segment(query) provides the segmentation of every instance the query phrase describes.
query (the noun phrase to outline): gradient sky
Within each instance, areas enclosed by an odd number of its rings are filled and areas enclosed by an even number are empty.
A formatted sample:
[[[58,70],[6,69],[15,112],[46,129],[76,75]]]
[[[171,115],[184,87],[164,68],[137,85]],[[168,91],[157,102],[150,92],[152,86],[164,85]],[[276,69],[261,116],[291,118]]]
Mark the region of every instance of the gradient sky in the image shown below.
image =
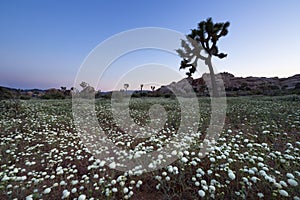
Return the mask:
[[[1,0],[0,8],[0,85],[18,88],[47,88],[64,86],[71,87],[81,64],[89,53],[93,49],[101,42],[115,34],[134,28],[149,27],[159,27],[172,29],[188,35],[190,29],[197,27],[197,23],[209,17],[213,18],[214,22],[221,22],[230,21],[229,34],[220,41],[219,45],[221,51],[228,53],[228,58],[221,60],[215,60],[215,66],[219,72],[226,71],[232,73],[236,76],[247,76],[286,77],[300,73],[300,63],[299,59],[300,45],[300,1],[296,0],[281,1],[277,0],[225,1],[181,1],[172,0],[132,1],[117,1],[113,0],[107,1],[61,1],[49,0],[37,1],[29,0],[25,1]],[[107,90],[112,88],[114,81],[118,81],[114,74],[119,70],[118,65],[106,78],[106,83],[96,89]],[[175,58],[168,64],[177,70],[179,66],[179,58]],[[135,56],[141,63],[143,56]],[[150,51],[143,54],[150,56],[154,53]],[[136,89],[138,83],[134,83],[131,89]],[[145,62],[150,62],[147,57]],[[184,76],[185,72],[179,72]]]

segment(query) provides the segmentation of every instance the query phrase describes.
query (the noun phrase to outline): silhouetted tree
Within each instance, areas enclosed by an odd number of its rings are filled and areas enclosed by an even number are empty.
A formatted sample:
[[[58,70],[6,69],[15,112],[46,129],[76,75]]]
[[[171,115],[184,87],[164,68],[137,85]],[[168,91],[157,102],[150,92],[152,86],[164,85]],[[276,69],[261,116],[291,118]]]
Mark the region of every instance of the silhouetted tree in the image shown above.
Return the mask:
[[[66,87],[62,86],[61,87],[61,91],[64,92],[66,91]]]
[[[181,62],[181,64],[180,69],[184,69],[188,67],[190,67],[189,72],[188,72],[185,74],[189,77],[191,77],[194,72],[196,71],[196,66],[195,68],[194,64],[190,64],[188,60],[187,59],[183,59]]]
[[[208,18],[207,20],[199,23],[197,29],[192,29],[190,34],[186,36],[187,40],[182,40],[181,43],[182,49],[176,50],[180,57],[184,58],[182,59],[180,69],[184,69],[190,66],[189,72],[185,73],[190,77],[196,70],[198,59],[204,60],[209,69],[210,73],[211,81],[213,92],[213,96],[218,96],[217,86],[216,83],[214,70],[212,66],[212,56],[215,56],[221,59],[225,58],[228,54],[220,53],[219,52],[217,45],[218,40],[222,37],[228,35],[228,28],[230,24],[229,22],[221,23],[213,23],[212,19]],[[200,55],[203,49],[207,55]]]
[[[124,86],[125,91],[127,91],[128,87],[129,89],[129,84],[127,83],[125,83]]]

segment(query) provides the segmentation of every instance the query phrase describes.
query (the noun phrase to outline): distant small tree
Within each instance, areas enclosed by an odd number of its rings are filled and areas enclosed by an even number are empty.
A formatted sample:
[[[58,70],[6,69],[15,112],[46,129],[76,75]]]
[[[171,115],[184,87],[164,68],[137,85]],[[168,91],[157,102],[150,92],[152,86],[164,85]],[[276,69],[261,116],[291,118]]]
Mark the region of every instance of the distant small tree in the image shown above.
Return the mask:
[[[155,90],[155,86],[151,86],[151,90],[154,91]]]
[[[145,85],[141,84],[140,86],[140,90],[143,91],[143,86]]]
[[[53,88],[46,90],[46,93],[45,91],[44,95],[41,96],[42,99],[65,99],[65,95],[64,94],[61,90]]]
[[[129,84],[127,83],[125,83],[124,86],[125,91],[127,91],[128,87],[129,89]]]
[[[208,18],[207,20],[199,23],[197,29],[192,29],[190,34],[186,36],[187,40],[182,40],[181,43],[182,49],[177,49],[176,51],[182,59],[180,69],[190,68],[187,74],[189,77],[196,71],[197,63],[199,59],[203,60],[208,67],[210,72],[211,81],[213,92],[213,96],[218,96],[217,86],[216,83],[214,70],[212,66],[212,56],[215,56],[221,59],[225,58],[228,54],[220,53],[217,44],[218,40],[222,37],[228,35],[228,28],[230,24],[229,22],[221,23],[213,23],[212,18]],[[202,50],[206,52],[207,56],[201,55]]]
[[[61,87],[61,91],[64,92],[66,91],[66,87],[62,86]]]

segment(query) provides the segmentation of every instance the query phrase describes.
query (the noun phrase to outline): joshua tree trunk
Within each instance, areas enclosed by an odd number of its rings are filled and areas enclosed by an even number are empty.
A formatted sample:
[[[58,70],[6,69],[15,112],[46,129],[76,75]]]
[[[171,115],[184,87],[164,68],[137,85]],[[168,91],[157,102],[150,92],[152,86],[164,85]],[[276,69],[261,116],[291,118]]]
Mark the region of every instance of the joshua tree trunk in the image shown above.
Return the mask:
[[[212,95],[213,97],[217,97],[219,96],[216,82],[215,75],[211,60],[212,57],[210,55],[206,60],[206,62],[209,68],[211,80],[212,90]]]

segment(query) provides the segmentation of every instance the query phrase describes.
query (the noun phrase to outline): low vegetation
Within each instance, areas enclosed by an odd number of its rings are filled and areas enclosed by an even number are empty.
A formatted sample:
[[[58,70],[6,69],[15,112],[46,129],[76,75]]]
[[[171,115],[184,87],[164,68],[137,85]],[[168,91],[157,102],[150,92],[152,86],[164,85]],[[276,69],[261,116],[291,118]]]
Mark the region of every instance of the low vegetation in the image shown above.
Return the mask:
[[[106,166],[105,160],[101,160],[94,157],[81,141],[72,119],[72,103],[70,99],[60,100],[33,100],[13,102],[8,100],[2,100],[0,104],[0,199],[76,199],[80,200],[89,199],[240,199],[300,199],[299,185],[300,177],[300,96],[295,95],[282,97],[234,97],[228,98],[228,104],[226,122],[223,130],[217,142],[207,156],[202,158],[199,154],[210,118],[210,98],[199,98],[201,116],[199,123],[198,131],[191,134],[195,139],[190,148],[174,153],[179,156],[178,160],[164,168],[139,175],[132,172],[122,172],[115,170],[113,165]],[[147,113],[150,106],[159,103],[164,106],[168,114],[168,120],[163,131],[143,140],[130,139],[124,131],[118,129],[112,120],[110,100],[101,98],[96,101],[96,110],[99,122],[111,138],[117,137],[119,147],[130,148],[133,152],[145,151],[163,144],[165,140],[177,131],[180,121],[180,108],[176,98],[172,99],[158,98],[131,99],[130,108],[130,113],[137,124],[146,125],[149,118]],[[127,139],[120,143],[120,138]]]

